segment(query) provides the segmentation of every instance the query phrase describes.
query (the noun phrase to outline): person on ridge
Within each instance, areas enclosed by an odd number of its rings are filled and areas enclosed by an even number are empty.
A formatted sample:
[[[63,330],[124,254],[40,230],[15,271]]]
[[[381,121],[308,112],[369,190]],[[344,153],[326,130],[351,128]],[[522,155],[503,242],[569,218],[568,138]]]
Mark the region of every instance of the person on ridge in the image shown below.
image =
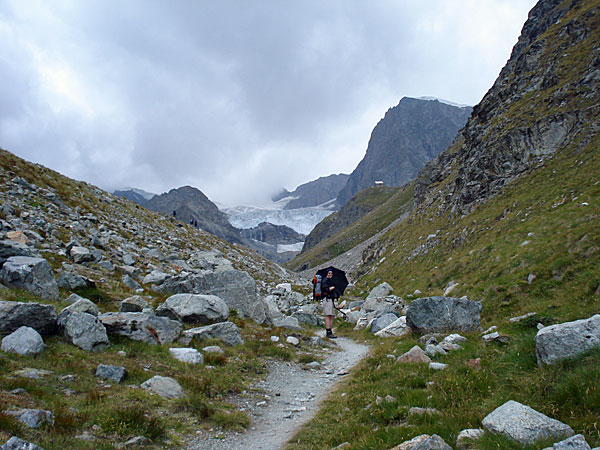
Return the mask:
[[[334,308],[334,302],[339,296],[333,281],[333,272],[331,269],[327,271],[327,275],[321,283],[322,291],[325,295],[322,305],[323,313],[325,316],[326,337],[332,339],[336,338],[332,331],[332,327],[335,313]]]

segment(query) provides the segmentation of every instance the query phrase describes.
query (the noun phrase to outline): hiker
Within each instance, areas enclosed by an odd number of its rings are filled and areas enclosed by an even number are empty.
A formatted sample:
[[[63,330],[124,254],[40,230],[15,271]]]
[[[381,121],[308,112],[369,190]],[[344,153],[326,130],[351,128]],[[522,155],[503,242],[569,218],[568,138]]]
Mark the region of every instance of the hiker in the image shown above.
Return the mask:
[[[326,337],[332,339],[338,338],[332,333],[332,327],[335,313],[334,308],[334,302],[339,296],[333,281],[333,270],[328,269],[326,277],[322,280],[321,285],[322,292],[324,293],[325,297],[322,302],[323,312],[325,316],[325,321]]]

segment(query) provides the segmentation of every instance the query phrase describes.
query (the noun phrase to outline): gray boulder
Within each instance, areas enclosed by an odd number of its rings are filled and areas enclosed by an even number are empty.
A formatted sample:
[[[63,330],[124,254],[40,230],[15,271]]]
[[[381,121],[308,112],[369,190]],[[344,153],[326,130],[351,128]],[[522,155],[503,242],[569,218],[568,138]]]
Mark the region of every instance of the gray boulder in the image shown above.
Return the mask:
[[[4,444],[0,446],[0,450],[44,450],[44,449],[32,443],[23,440],[15,436],[13,436]]]
[[[591,448],[585,439],[583,435],[577,434],[567,439],[557,443],[545,450],[591,450]]]
[[[152,314],[144,313],[121,313],[111,312],[109,313],[101,314],[99,318],[109,334],[117,334],[129,337],[129,339],[146,342],[152,344],[159,344],[171,343],[179,337],[183,326],[180,322],[164,317],[159,317]]]
[[[440,436],[434,434],[416,445],[412,450],[453,450]]]
[[[68,314],[65,319],[62,327],[63,331],[63,335],[69,342],[78,347],[90,351],[99,351],[103,350],[109,346],[109,342],[106,329],[96,316],[83,312],[75,311]]]
[[[158,375],[151,378],[145,382],[141,386],[142,388],[148,390],[157,394],[164,398],[170,399],[171,398],[180,398],[184,396],[184,392],[182,388],[177,381],[172,378],[159,376]]]
[[[239,329],[233,322],[222,322],[214,324],[184,331],[180,340],[183,344],[188,345],[193,341],[201,341],[207,339],[218,339],[229,345],[234,346],[240,344],[245,344]]]
[[[401,316],[403,317],[398,318],[393,322],[387,326],[376,333],[375,334],[380,337],[398,337],[403,336],[410,333],[411,330],[406,323],[406,316]]]
[[[543,450],[592,450],[590,446],[587,443],[582,435],[578,434],[557,443],[553,444],[553,446],[544,448]],[[593,449],[594,450],[598,449]]]
[[[187,323],[195,323],[206,324],[225,321],[229,316],[229,309],[226,303],[220,298],[214,295],[192,294],[176,294],[168,298],[157,308],[156,315],[165,317]]]
[[[70,257],[74,263],[81,264],[87,262],[91,262],[95,260],[94,256],[90,250],[84,247],[80,246],[72,246],[68,252]]]
[[[99,364],[96,370],[95,376],[101,378],[111,380],[117,383],[121,383],[127,376],[127,372],[125,368],[121,366],[107,365]]]
[[[97,317],[99,313],[99,310],[96,304],[94,304],[90,299],[81,298],[80,299],[71,304],[63,309],[57,318],[57,324],[60,330],[63,328],[66,320],[69,315],[74,312],[81,312],[89,314]]]
[[[272,322],[272,326],[277,327],[284,328],[294,330],[300,330],[302,329],[297,318],[290,316],[280,315],[282,316],[273,317]]]
[[[56,329],[57,314],[56,313],[56,307],[52,305],[44,305],[37,303],[27,303],[7,301],[0,301],[0,334],[7,334],[12,332],[23,326],[27,326],[35,329],[42,335],[46,335],[53,334]]]
[[[373,320],[371,327],[371,332],[375,334],[385,328],[389,325],[399,319],[395,314],[387,313]]]
[[[10,410],[3,412],[7,415],[13,416],[19,421],[29,427],[35,429],[47,423],[50,425],[54,425],[54,416],[51,412],[46,410],[30,409],[17,409],[15,410]]]
[[[42,352],[45,346],[42,337],[34,328],[23,326],[2,339],[1,348],[2,351],[28,356],[29,355],[34,355]]]
[[[34,249],[30,247],[25,244],[13,241],[9,239],[0,240],[0,267],[9,258],[15,256],[40,257],[39,253]]]
[[[204,359],[202,353],[195,349],[191,348],[170,348],[169,351],[172,356],[177,360],[191,364],[204,364]]]
[[[268,324],[271,320],[268,308],[263,298],[258,296],[256,282],[246,272],[235,270],[226,270],[221,272],[198,274],[191,274],[168,278],[165,282],[158,286],[157,290],[162,293],[189,293],[215,295],[224,300],[230,309],[236,310],[241,317],[247,317],[260,324]]]
[[[139,289],[143,289],[142,288],[141,284],[137,282],[134,278],[128,274],[124,274],[122,278],[122,283],[129,288],[136,291]]]
[[[466,429],[459,432],[457,439],[456,446],[457,450],[474,450],[473,441],[476,441],[482,438],[485,433],[483,429]]]
[[[323,320],[321,316],[317,314],[300,311],[297,311],[290,316],[294,318],[302,325],[313,326],[318,327],[323,325]]]
[[[502,434],[522,444],[532,444],[542,439],[550,439],[563,438],[574,434],[573,430],[567,425],[557,420],[550,418],[543,414],[527,406],[511,400],[496,409],[482,420],[482,424],[490,433]]]
[[[87,280],[82,276],[72,272],[62,272],[57,280],[57,284],[60,288],[68,290],[74,290],[80,288],[84,288],[88,286]]]
[[[149,307],[149,303],[142,297],[137,295],[124,299],[120,304],[119,312],[143,312],[143,310]]]
[[[160,284],[164,282],[169,276],[168,274],[159,270],[154,270],[145,276],[143,280],[143,284]]]
[[[600,315],[596,314],[588,319],[584,319],[560,324],[552,325],[541,329],[537,334],[535,339],[538,364],[552,364],[562,359],[568,358],[572,358],[584,352],[596,347],[600,347]]]
[[[470,331],[479,330],[480,326],[480,321],[481,303],[465,299],[442,297],[424,297],[415,300],[408,305],[407,314],[407,324],[415,331],[422,333],[428,333],[446,331]]]
[[[25,256],[13,256],[6,260],[0,271],[0,278],[7,287],[24,289],[33,293],[43,298],[52,299],[59,299],[59,293],[58,286],[50,265],[45,259]]]
[[[367,295],[367,300],[377,298],[381,298],[389,295],[392,293],[393,289],[387,282],[383,282],[371,290],[368,296]]]

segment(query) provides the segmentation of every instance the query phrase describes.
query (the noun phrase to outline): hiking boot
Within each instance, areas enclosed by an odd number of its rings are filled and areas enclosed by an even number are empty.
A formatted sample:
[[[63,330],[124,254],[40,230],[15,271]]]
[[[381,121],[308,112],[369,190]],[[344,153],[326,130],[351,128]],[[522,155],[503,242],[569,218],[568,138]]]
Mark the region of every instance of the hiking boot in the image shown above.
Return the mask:
[[[338,337],[334,335],[331,329],[327,329],[329,330],[326,330],[326,338],[332,339],[336,339]]]

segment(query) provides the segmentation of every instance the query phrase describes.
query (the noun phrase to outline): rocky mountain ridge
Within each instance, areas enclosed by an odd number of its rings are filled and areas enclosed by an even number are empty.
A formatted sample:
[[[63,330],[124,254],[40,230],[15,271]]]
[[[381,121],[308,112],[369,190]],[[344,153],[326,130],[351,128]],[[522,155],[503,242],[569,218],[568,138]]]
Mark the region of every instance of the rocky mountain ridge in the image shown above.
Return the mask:
[[[321,205],[336,199],[338,194],[348,181],[349,175],[345,174],[333,174],[325,177],[321,177],[316,180],[300,185],[292,193],[284,189],[279,193],[273,196],[272,200],[276,202],[285,198],[291,197],[290,201],[285,205],[284,209],[288,210]]]
[[[451,147],[425,166],[415,180],[415,201],[425,207],[440,201],[439,213],[450,210],[459,214],[467,214],[478,205],[502,191],[503,187],[532,167],[542,164],[561,149],[574,145],[576,150],[590,144],[592,138],[598,131],[597,119],[600,113],[598,86],[600,79],[600,51],[594,31],[600,26],[599,18],[594,6],[584,5],[580,2],[541,1],[532,9],[509,59],[493,86],[474,109],[472,116]]]
[[[374,185],[375,181],[382,181],[385,186],[401,186],[412,180],[423,166],[449,146],[456,134],[464,125],[471,113],[471,107],[459,107],[433,100],[404,97],[397,106],[389,109],[373,130],[369,142],[365,156],[349,177],[346,185],[338,194],[336,202],[340,207],[361,190]]]

